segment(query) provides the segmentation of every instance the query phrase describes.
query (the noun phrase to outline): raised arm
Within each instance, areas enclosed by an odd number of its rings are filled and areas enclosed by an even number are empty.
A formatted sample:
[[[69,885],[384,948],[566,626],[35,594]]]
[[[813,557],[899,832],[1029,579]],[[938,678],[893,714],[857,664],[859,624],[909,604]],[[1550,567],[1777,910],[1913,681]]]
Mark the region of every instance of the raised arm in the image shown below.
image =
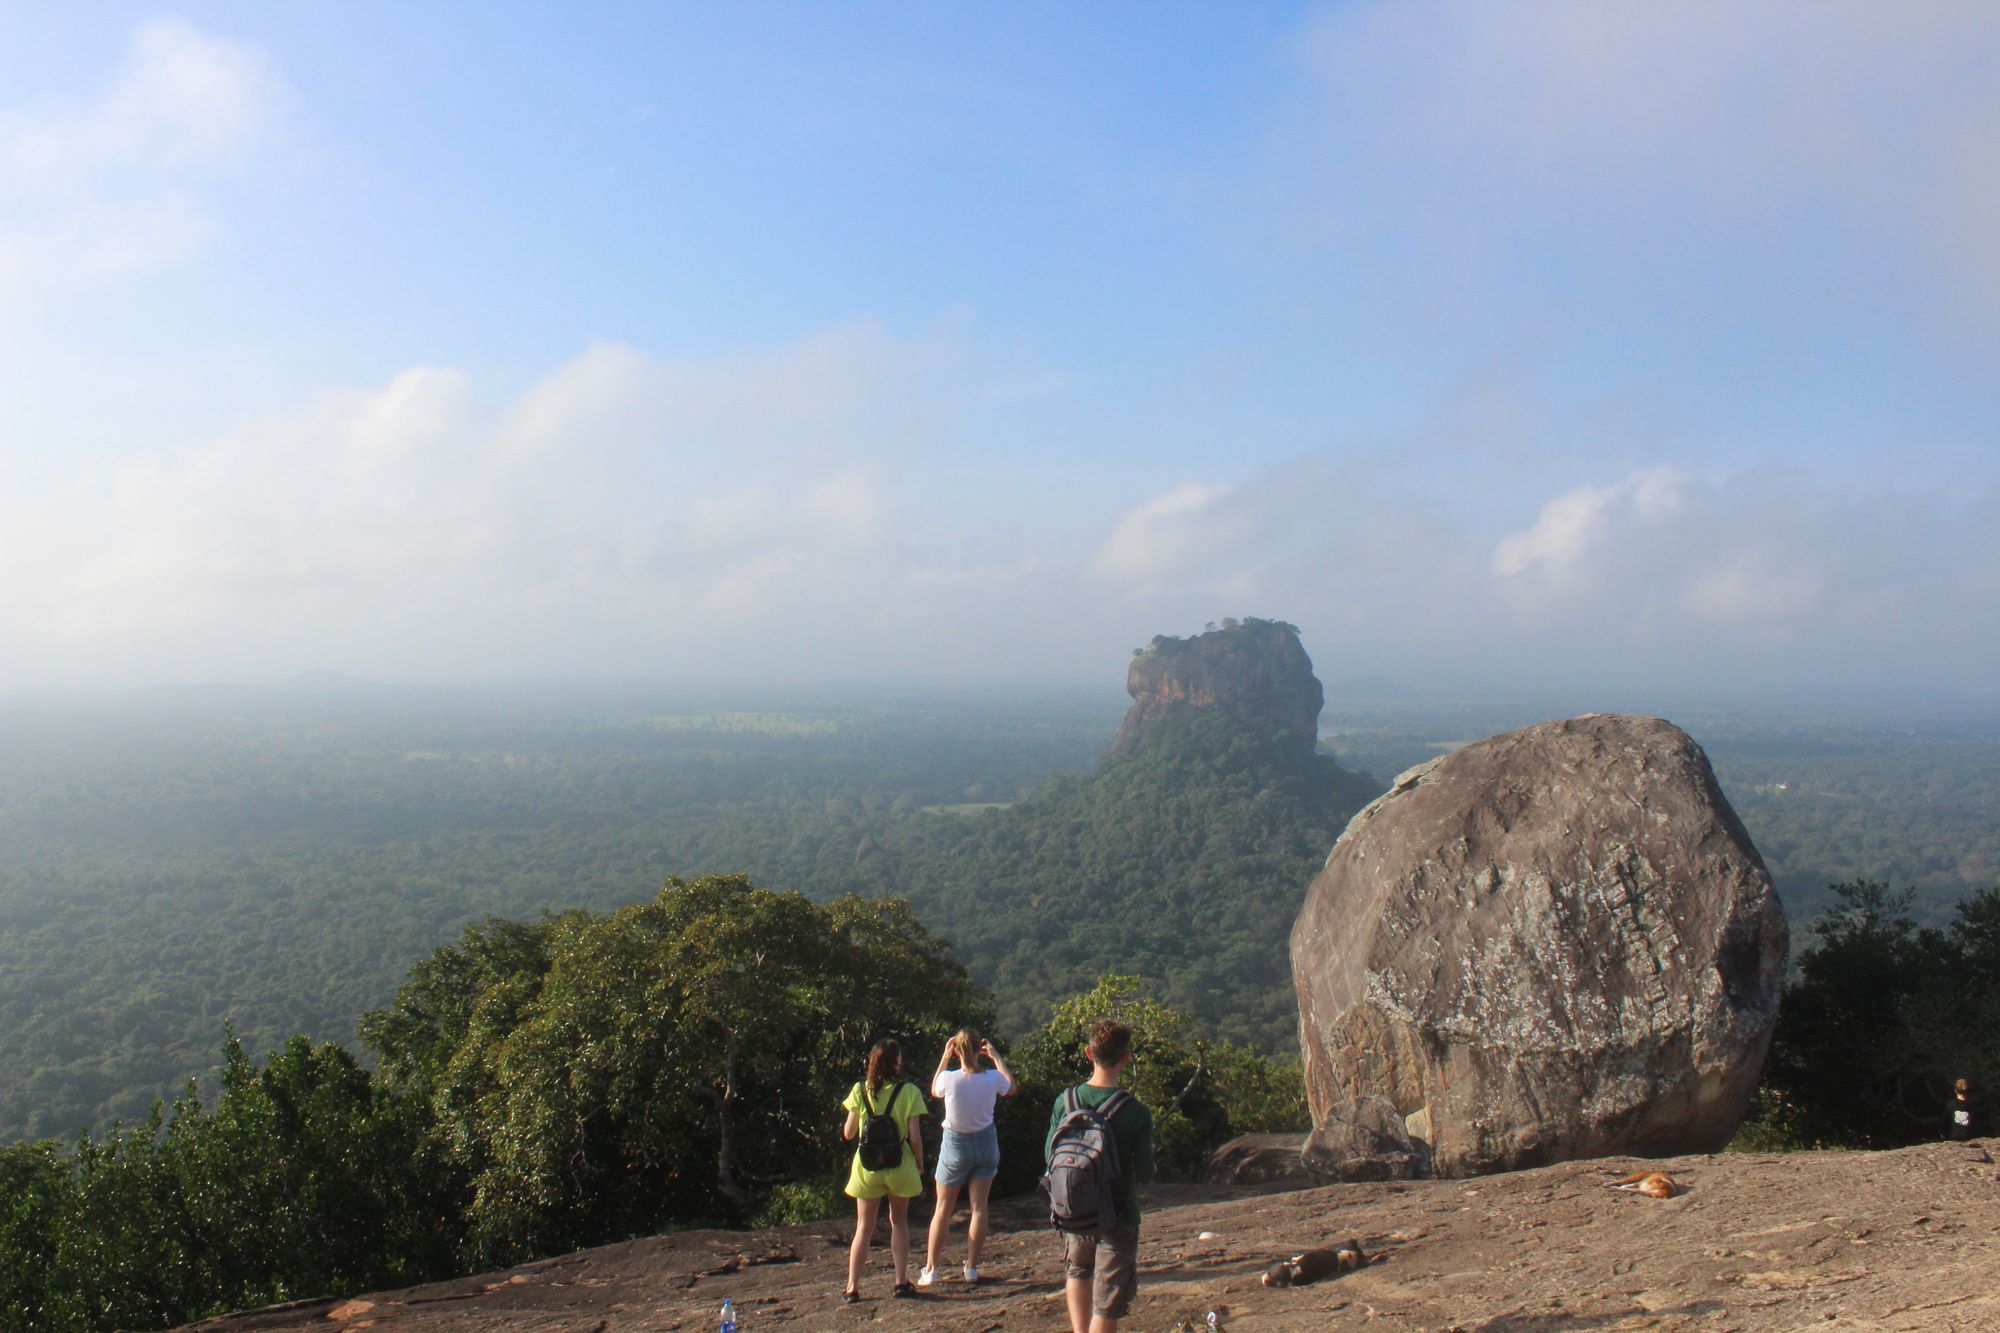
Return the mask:
[[[989,1041],[982,1041],[981,1054],[1006,1080],[1007,1085],[1000,1096],[1012,1096],[1018,1089],[1018,1085],[1002,1057]]]
[[[934,1097],[943,1097],[944,1093],[939,1086],[939,1081],[947,1069],[948,1064],[956,1050],[957,1037],[949,1038],[940,1053],[937,1066],[931,1083],[930,1094]]]

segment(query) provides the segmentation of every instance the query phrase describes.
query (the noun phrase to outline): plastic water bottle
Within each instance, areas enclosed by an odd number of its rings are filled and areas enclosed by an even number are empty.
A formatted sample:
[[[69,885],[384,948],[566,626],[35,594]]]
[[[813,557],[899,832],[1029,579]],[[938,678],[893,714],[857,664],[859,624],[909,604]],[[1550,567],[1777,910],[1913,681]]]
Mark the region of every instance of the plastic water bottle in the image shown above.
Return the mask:
[[[737,1333],[738,1325],[735,1305],[732,1298],[725,1298],[721,1308],[719,1333]]]

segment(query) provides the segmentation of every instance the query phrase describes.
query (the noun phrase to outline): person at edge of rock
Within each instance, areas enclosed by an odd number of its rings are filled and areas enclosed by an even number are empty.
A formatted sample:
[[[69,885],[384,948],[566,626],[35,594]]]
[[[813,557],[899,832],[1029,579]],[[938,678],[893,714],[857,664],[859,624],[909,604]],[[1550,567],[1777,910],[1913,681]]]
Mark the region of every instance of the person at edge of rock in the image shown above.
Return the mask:
[[[1949,1104],[1948,1136],[1951,1140],[1960,1141],[1975,1137],[1974,1118],[1968,1079],[1961,1077],[1954,1084],[1953,1096]]]
[[[997,1098],[1015,1094],[1016,1084],[999,1053],[972,1028],[964,1028],[945,1044],[932,1080],[931,1095],[944,1101],[943,1136],[934,1176],[937,1188],[925,1262],[916,1282],[919,1287],[933,1286],[960,1189],[967,1192],[969,1211],[964,1279],[974,1285],[981,1279],[977,1266],[989,1225],[989,1195],[1000,1163],[995,1111]],[[958,1069],[946,1067],[956,1057]]]
[[[1152,1113],[1135,1097],[1128,1097],[1108,1126],[1119,1155],[1118,1218],[1114,1231],[1096,1236],[1065,1234],[1066,1298],[1072,1333],[1114,1333],[1136,1295],[1138,1240],[1141,1220],[1135,1186],[1152,1178],[1154,1169]],[[1118,1090],[1121,1076],[1133,1058],[1130,1025],[1102,1017],[1094,1022],[1084,1053],[1093,1065],[1090,1080],[1073,1088],[1084,1107],[1101,1108]],[[1055,1134],[1065,1115],[1068,1089],[1055,1097],[1045,1141],[1045,1163],[1052,1155]]]
[[[890,1117],[901,1128],[901,1157],[896,1166],[880,1171],[863,1168],[857,1146],[844,1192],[856,1200],[856,1228],[850,1250],[844,1303],[860,1300],[859,1287],[882,1198],[888,1198],[896,1297],[915,1296],[915,1288],[907,1279],[910,1240],[908,1222],[910,1200],[922,1193],[923,1145],[919,1121],[928,1108],[917,1086],[902,1081],[902,1057],[899,1044],[886,1038],[874,1044],[868,1056],[864,1081],[856,1083],[842,1104],[847,1114],[842,1131],[844,1140],[856,1140],[861,1131],[862,1111]]]

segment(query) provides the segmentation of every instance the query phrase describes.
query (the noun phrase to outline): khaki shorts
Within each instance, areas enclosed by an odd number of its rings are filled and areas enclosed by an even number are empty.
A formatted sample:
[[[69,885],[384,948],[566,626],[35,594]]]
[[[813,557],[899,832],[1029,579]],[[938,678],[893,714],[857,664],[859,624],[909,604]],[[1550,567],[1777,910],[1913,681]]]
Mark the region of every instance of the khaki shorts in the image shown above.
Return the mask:
[[[1092,1284],[1092,1308],[1094,1313],[1109,1318],[1122,1318],[1129,1309],[1137,1290],[1138,1227],[1121,1223],[1114,1230],[1099,1236],[1064,1234],[1066,1275],[1069,1280],[1089,1280]]]

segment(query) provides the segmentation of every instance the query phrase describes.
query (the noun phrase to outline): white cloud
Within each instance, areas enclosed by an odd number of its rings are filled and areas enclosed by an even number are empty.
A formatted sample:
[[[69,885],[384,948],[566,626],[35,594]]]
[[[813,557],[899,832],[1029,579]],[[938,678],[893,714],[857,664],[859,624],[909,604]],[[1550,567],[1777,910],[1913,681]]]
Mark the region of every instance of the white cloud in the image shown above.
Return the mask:
[[[1542,572],[1559,579],[1576,576],[1584,556],[1606,526],[1606,511],[1618,495],[1617,489],[1583,486],[1546,503],[1533,527],[1502,540],[1491,561],[1495,572],[1509,578]]]
[[[123,66],[105,89],[89,102],[0,108],[0,298],[18,303],[98,286],[175,262],[224,228],[205,197],[206,186],[249,167],[273,141],[293,105],[293,93],[270,57],[252,45],[208,34],[183,20],[168,18],[145,23],[133,31]]]
[[[1684,596],[1684,605],[1695,618],[1720,623],[1767,626],[1793,624],[1818,609],[1825,589],[1821,577],[1782,558],[1774,563],[1755,552],[1736,556],[1727,566],[1710,568],[1695,575]]]
[[[1184,482],[1127,510],[1115,523],[1093,561],[1094,572],[1111,579],[1142,583],[1188,574],[1229,542],[1229,523],[1216,524],[1217,503],[1229,493],[1225,487],[1194,482]]]
[[[292,101],[288,85],[268,56],[253,45],[208,35],[182,19],[164,18],[145,23],[133,31],[123,68],[99,98],[83,106],[10,113],[0,125],[0,165],[15,184],[52,191],[74,187],[105,170],[170,170],[236,163],[271,132],[273,122]]]
[[[2000,497],[1839,487],[1800,473],[1693,474],[1659,467],[1549,486],[1536,504],[1498,462],[1435,444],[1343,463],[1304,458],[1226,484],[1184,481],[1122,511],[1102,492],[1069,497],[1082,529],[1024,527],[959,548],[959,516],[986,504],[987,471],[959,479],[928,462],[950,439],[899,411],[914,396],[950,421],[953,403],[985,401],[950,345],[861,324],[754,357],[674,363],[616,343],[590,347],[508,403],[490,404],[462,371],[417,366],[370,390],[334,393],[188,450],[158,450],[52,480],[11,467],[0,488],[0,660],[10,684],[275,675],[323,664],[379,674],[787,674],[799,676],[1102,672],[1129,647],[1227,615],[1269,615],[1301,623],[1326,679],[1373,670],[1457,688],[1515,689],[1525,681],[1977,680],[2000,645]],[[1070,484],[1059,463],[1036,470],[1042,491]]]
[[[1439,688],[1474,691],[1591,683],[1598,689],[1761,687],[1785,677],[1824,683],[1950,683],[1981,688],[2000,643],[2000,497],[1842,485],[1803,472],[1751,471],[1702,477],[1664,466],[1558,488],[1542,503],[1525,502],[1511,467],[1435,444],[1343,468],[1292,462],[1228,488],[1179,486],[1118,517],[1093,566],[1154,629],[1187,629],[1223,615],[1268,614],[1301,623],[1324,679],[1377,671]]]
[[[1535,524],[1496,543],[1489,567],[1513,619],[1507,633],[1538,637],[1546,652],[1566,643],[1581,650],[1578,659],[1626,672],[1674,669],[1695,676],[1766,680],[1775,675],[1888,684],[1934,678],[1968,685],[1981,679],[1980,656],[2000,649],[2000,607],[1991,573],[2000,557],[2000,536],[1985,519],[2000,496],[1842,485],[1799,472],[1753,471],[1699,481],[1681,474],[1642,473],[1613,484],[1573,488],[1545,506]]]
[[[1544,504],[1534,525],[1499,541],[1489,564],[1514,595],[1530,603],[1574,594],[1592,583],[1606,542],[1632,540],[1635,531],[1657,523],[1681,507],[1686,479],[1672,469],[1651,469],[1613,486],[1580,486]]]
[[[946,401],[956,393],[937,376],[953,355],[933,339],[898,340],[864,323],[832,331],[769,355],[708,363],[668,363],[619,344],[594,345],[498,410],[485,404],[462,371],[418,366],[373,390],[336,393],[189,450],[147,453],[38,485],[21,476],[0,495],[0,656],[14,679],[228,672],[226,661],[371,663],[463,672],[513,663],[585,671],[595,650],[658,650],[677,626],[708,615],[831,623],[932,564],[913,534],[924,520],[899,509],[886,469],[927,443],[922,427],[883,430],[908,399]],[[776,622],[748,636],[781,633]]]

